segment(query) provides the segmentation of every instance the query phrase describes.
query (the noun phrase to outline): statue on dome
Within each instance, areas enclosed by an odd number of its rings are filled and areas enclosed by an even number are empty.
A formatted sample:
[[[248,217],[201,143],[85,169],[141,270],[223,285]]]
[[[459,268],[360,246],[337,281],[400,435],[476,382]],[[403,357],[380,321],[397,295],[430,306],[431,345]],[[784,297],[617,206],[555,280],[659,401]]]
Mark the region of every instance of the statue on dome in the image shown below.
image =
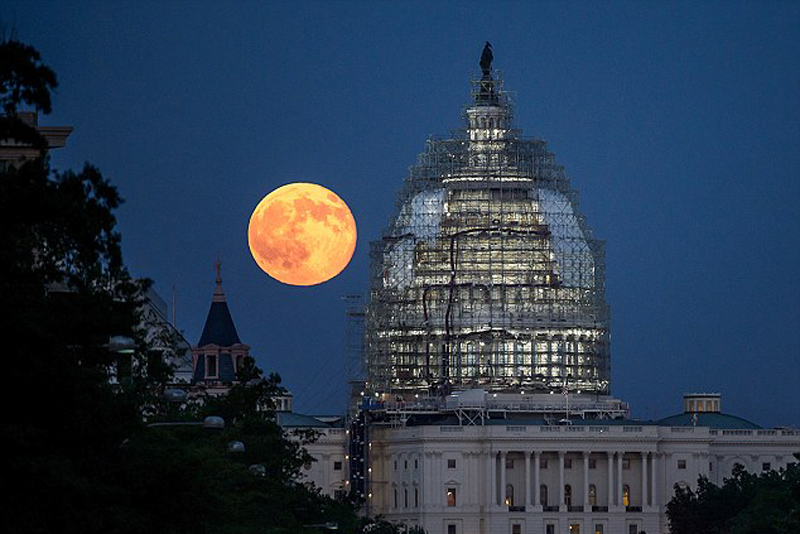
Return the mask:
[[[492,47],[490,43],[486,41],[479,63],[484,77],[491,77],[491,67],[493,59]]]

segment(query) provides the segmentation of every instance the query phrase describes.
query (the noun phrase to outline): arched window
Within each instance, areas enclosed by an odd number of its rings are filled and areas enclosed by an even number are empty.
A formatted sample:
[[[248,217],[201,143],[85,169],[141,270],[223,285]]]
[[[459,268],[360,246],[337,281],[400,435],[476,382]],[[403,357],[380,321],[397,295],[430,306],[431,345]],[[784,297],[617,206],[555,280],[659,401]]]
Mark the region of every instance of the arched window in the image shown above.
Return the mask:
[[[543,485],[540,485],[540,504],[543,506],[547,506],[548,502],[548,492],[547,487],[545,484],[541,484]]]
[[[622,496],[623,502],[621,503],[625,506],[630,506],[630,487],[627,485],[623,485],[623,489]]]
[[[589,486],[589,503],[592,507],[597,505],[597,495],[596,486],[592,484],[590,485]]]
[[[408,508],[408,489],[406,488],[404,488],[404,507],[407,508]]]
[[[506,492],[505,500],[505,504],[508,506],[514,506],[514,489],[513,485],[509,484],[506,485],[505,494]]]
[[[564,496],[565,504],[569,507],[572,503],[572,490],[571,485],[565,485],[564,490]]]
[[[394,490],[394,508],[397,508],[398,506],[398,493],[396,487]]]

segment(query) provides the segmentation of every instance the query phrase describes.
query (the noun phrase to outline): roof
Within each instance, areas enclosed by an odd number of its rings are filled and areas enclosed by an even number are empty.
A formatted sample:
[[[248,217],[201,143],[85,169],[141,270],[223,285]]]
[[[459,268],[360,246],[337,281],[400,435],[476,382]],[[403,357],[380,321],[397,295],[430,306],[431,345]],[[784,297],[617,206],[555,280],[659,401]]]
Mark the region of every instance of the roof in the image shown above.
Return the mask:
[[[325,423],[314,417],[292,412],[277,412],[276,414],[278,424],[283,427],[290,428],[331,428],[331,425]]]
[[[762,429],[759,425],[733,415],[713,412],[698,412],[694,413],[683,413],[671,416],[657,421],[660,426],[690,426],[707,427],[717,429]],[[697,416],[696,425],[693,420],[695,415]]]
[[[220,301],[215,300],[211,305],[198,345],[200,347],[211,344],[215,344],[221,347],[229,347],[235,344],[241,343],[229,309],[227,304],[224,300]]]

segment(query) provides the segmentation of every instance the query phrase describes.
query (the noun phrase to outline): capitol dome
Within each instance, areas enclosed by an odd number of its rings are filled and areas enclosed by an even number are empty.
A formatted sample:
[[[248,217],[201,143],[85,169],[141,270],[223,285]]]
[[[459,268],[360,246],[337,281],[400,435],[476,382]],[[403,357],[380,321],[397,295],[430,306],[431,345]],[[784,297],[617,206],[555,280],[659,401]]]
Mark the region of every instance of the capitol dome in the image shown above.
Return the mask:
[[[544,141],[525,137],[513,125],[512,107],[491,65],[483,65],[483,77],[473,82],[472,101],[465,111],[465,127],[448,139],[430,139],[403,184],[395,213],[381,239],[371,244],[371,284],[366,314],[365,381],[368,394],[441,394],[473,387],[492,391],[574,391],[610,394],[609,310],[605,300],[604,243],[596,239],[578,209],[577,194]]]

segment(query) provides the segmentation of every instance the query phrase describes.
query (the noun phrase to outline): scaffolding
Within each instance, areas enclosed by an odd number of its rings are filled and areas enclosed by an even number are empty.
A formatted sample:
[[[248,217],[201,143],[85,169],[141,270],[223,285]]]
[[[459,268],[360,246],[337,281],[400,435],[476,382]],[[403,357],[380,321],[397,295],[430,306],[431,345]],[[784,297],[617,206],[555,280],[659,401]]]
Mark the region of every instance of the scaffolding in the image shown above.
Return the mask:
[[[513,125],[513,109],[499,77],[490,74],[472,81],[472,102],[464,111],[466,126],[446,139],[430,138],[402,186],[395,213],[381,240],[371,243],[371,283],[365,317],[364,394],[371,398],[399,400],[423,395],[441,398],[453,391],[480,388],[489,391],[570,391],[610,395],[609,311],[605,299],[604,243],[594,238],[578,208],[577,194],[543,140],[524,137]]]

